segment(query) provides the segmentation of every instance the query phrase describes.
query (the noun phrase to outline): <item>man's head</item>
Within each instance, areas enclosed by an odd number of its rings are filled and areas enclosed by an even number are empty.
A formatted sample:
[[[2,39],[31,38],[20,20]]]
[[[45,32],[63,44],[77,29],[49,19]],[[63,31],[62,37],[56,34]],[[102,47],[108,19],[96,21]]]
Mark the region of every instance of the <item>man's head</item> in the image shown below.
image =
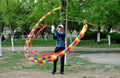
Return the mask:
[[[61,24],[57,26],[57,30],[60,32],[64,31],[64,26]]]

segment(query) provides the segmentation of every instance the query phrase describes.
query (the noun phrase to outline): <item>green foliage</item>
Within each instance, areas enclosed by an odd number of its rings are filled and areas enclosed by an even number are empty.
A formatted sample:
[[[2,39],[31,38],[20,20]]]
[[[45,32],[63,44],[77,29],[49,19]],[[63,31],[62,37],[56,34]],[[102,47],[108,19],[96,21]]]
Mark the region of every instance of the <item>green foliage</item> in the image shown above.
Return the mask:
[[[17,22],[16,22],[18,18],[17,16],[17,12],[19,5],[20,4],[16,1],[10,0],[2,0],[1,3],[1,7],[4,7],[2,8],[1,9],[2,13],[3,11],[3,15],[2,18],[4,19],[2,19],[5,25],[10,27],[14,30],[17,26]],[[15,6],[16,6],[16,7],[15,8]]]
[[[107,34],[109,34],[105,31],[101,32],[101,38],[103,39],[107,39]]]
[[[94,35],[92,31],[88,31],[84,34],[86,35],[82,38],[85,40],[87,40],[96,39],[96,35],[97,36],[95,32]]]
[[[115,32],[116,33],[111,33],[111,41],[113,42],[120,43],[120,34]]]
[[[97,33],[99,32],[95,31],[88,31],[85,33],[85,37],[84,35],[83,40],[95,40],[96,42],[97,38]],[[100,32],[100,38],[103,39],[107,39],[107,32],[103,31],[105,32]]]
[[[100,1],[92,0],[69,0],[68,13],[68,29],[70,30],[74,30],[75,28],[78,32],[80,30],[83,25],[82,24],[82,20],[84,19],[88,19],[88,21],[92,23],[99,24],[100,22],[100,26],[106,28],[108,27],[106,26],[110,23],[112,24],[114,28],[118,28],[119,24],[119,20],[116,18],[120,18],[120,10],[119,5],[120,7],[120,1],[118,0],[98,0]],[[30,29],[31,29],[40,18],[49,11],[56,7],[61,6],[61,1],[63,0],[38,0],[38,2],[34,2],[34,0],[28,0],[30,1],[24,0],[1,0],[0,5],[0,21],[4,22],[5,26],[7,26],[11,25],[13,29],[20,28],[21,28],[22,32],[26,32],[28,34]],[[49,17],[45,20],[44,21],[41,26],[45,24],[51,25],[52,24],[56,25],[60,23],[60,19],[61,19],[59,10],[58,12],[54,12],[54,14]],[[60,14],[62,15],[66,13],[64,12]],[[65,17],[65,16],[61,18],[64,19]]]
[[[119,24],[119,20],[118,22],[117,17],[120,17],[120,11],[119,13],[120,8],[119,7],[120,5],[118,4],[118,0],[98,0],[100,1],[93,0],[89,0],[89,2],[90,6],[88,7],[89,9],[88,13],[92,15],[92,16],[93,17],[89,16],[91,20],[95,22],[96,20],[96,23],[101,23],[103,25],[108,25],[108,23],[112,23],[114,26]]]

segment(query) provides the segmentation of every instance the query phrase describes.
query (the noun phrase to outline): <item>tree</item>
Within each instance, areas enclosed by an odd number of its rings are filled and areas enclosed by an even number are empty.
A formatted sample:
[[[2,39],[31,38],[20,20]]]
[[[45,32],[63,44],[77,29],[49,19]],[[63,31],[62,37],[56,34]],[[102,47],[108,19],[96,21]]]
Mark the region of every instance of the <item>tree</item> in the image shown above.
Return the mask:
[[[11,38],[12,50],[14,53],[14,30],[18,27],[22,25],[22,23],[20,23],[24,20],[20,21],[20,17],[21,18],[23,17],[19,14],[21,6],[24,5],[19,1],[21,0],[2,0],[1,2],[1,6],[3,6],[3,8],[1,8],[2,13],[3,11],[3,17],[2,15],[3,21],[5,24],[5,25],[9,27],[11,32],[10,31]]]
[[[16,17],[17,19],[16,10],[17,8],[16,9],[17,6],[17,2],[16,2],[13,0],[10,1],[6,0],[6,8],[7,18],[6,16],[7,20],[6,22],[7,24],[10,28],[11,34],[10,32],[11,38],[12,50],[14,53],[14,31],[17,26],[16,23]],[[15,5],[16,7],[14,7]]]
[[[0,19],[0,58],[2,55],[2,45],[3,35],[2,35],[4,27],[3,23]]]
[[[2,55],[2,35],[4,27],[4,21],[3,20],[4,12],[2,12],[3,5],[2,4],[1,6],[2,2],[0,2],[0,6],[1,4],[0,9],[0,58]]]
[[[96,23],[98,27],[98,31],[100,27],[103,28],[105,28],[105,30],[109,30],[106,28],[109,28],[109,24],[110,22],[113,28],[118,28],[120,23],[118,19],[116,18],[120,18],[120,13],[119,9],[120,11],[119,5],[120,7],[120,1],[118,0],[98,0],[100,1],[92,0],[85,0],[81,3],[82,7],[81,5],[83,11],[86,13],[84,13],[86,17],[86,18],[92,22]],[[108,38],[108,43],[110,43],[110,34]],[[82,1],[80,0],[79,0],[77,1]],[[99,35],[99,30],[98,33]]]

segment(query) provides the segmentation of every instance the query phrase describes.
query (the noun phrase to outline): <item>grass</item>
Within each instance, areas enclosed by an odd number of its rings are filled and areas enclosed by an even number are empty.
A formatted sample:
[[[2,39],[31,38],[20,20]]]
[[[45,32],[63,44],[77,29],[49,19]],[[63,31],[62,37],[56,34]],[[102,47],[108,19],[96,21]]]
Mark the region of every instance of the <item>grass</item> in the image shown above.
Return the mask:
[[[13,70],[16,65],[17,67],[17,63],[20,62],[20,58],[21,60],[23,56],[22,55],[17,53],[16,51],[15,53],[9,52],[3,52],[3,56],[0,61],[1,62],[0,65],[0,71],[1,69],[0,73],[1,72],[9,70]]]
[[[33,46],[55,46],[55,40],[51,39],[49,39],[46,41],[43,39],[36,39],[35,41],[34,39]],[[26,40],[24,39],[15,39],[14,41],[14,45],[18,47],[23,47],[25,43]],[[11,41],[9,40],[2,42],[2,46],[5,47],[10,47],[11,45]]]
[[[115,43],[111,43],[111,44],[109,47],[107,40],[106,39],[102,39],[100,43],[98,43],[93,40],[81,40],[81,41],[77,46],[81,47],[85,47],[96,48],[119,48],[120,46],[120,44]],[[44,39],[36,39],[35,41],[34,39],[33,46],[39,46],[37,47],[42,46],[46,46],[44,47],[48,46],[47,47],[51,46],[55,46],[56,41],[52,39],[48,39],[46,42]],[[18,47],[23,47],[25,43],[25,39],[17,39],[14,41],[14,45]],[[2,42],[2,46],[5,47],[10,47],[11,45],[11,41],[9,40]],[[68,41],[68,46],[70,43],[68,39]]]
[[[53,67],[52,68],[53,64],[52,63],[48,63],[43,66],[39,66],[38,64],[33,64],[30,62],[25,60],[23,53],[24,52],[19,52],[19,51],[14,53],[10,52],[7,52],[3,51],[3,56],[4,57],[0,58],[0,73],[9,72],[14,71],[12,70],[19,71],[24,70],[28,71],[29,70],[34,71],[38,70],[36,71],[47,71],[51,72]],[[77,52],[71,52],[71,53],[67,55],[67,65],[65,65],[65,72],[72,73],[85,72],[83,71],[94,72],[120,72],[120,65],[116,65],[102,64],[94,63],[87,60],[83,59],[79,57],[78,56],[82,53],[82,54],[85,53],[87,54],[92,52],[88,51],[90,52],[80,52],[81,51]],[[102,43],[97,43],[93,40],[82,40],[78,46],[83,47],[100,48],[119,48],[120,46],[120,44],[112,43],[111,46],[108,46],[107,44],[107,40],[104,39],[100,42]],[[55,40],[51,39],[49,39],[46,41],[43,39],[36,39],[33,44],[33,46],[38,46],[36,47],[43,46],[55,46]],[[23,47],[25,43],[25,39],[16,39],[14,42],[15,46],[19,47]],[[10,47],[11,45],[11,43],[9,39],[8,41],[6,41],[2,42],[2,46],[5,47]],[[57,69],[59,72],[60,68],[60,61],[58,61],[58,69]],[[95,77],[91,77],[83,76],[83,78],[93,78]],[[99,52],[95,52],[93,53],[97,53]],[[113,78],[115,77],[111,77],[109,78]],[[70,44],[70,43],[71,42],[67,43]]]
[[[85,47],[98,48],[119,48],[120,46],[119,42],[118,44],[116,43],[111,43],[111,45],[109,47],[107,39],[102,39],[100,43],[98,43],[93,40],[83,40],[79,43],[81,44],[78,44],[78,46]]]
[[[3,52],[3,56],[0,60],[0,73],[5,72],[7,72],[13,70],[30,70],[35,71],[33,70],[44,71],[52,71],[52,63],[48,63],[43,66],[39,66],[38,64],[33,64],[30,62],[25,60],[24,55],[23,57],[23,52],[14,52],[16,53],[8,52]],[[79,71],[91,71],[89,72],[98,71],[106,72],[111,71],[116,71],[120,72],[120,65],[115,65],[101,64],[93,63],[87,60],[81,59],[83,58],[81,58],[77,56],[81,54],[78,53],[71,53],[67,56],[68,58],[67,59],[68,61],[66,66],[65,67],[65,72],[73,72],[75,73]],[[58,63],[58,71],[60,68],[60,60]]]

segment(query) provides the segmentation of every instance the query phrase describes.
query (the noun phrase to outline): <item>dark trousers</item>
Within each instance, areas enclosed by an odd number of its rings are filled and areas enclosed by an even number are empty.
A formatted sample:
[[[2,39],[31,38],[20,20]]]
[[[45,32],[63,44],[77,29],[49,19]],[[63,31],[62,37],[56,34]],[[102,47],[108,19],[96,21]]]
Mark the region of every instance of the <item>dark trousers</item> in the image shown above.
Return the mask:
[[[64,56],[65,58],[64,54],[61,58],[61,66],[60,73],[63,73],[64,71]],[[57,68],[57,64],[58,58],[53,62],[53,72],[56,72]],[[56,47],[54,52],[58,52],[61,51],[65,49],[65,47]]]

